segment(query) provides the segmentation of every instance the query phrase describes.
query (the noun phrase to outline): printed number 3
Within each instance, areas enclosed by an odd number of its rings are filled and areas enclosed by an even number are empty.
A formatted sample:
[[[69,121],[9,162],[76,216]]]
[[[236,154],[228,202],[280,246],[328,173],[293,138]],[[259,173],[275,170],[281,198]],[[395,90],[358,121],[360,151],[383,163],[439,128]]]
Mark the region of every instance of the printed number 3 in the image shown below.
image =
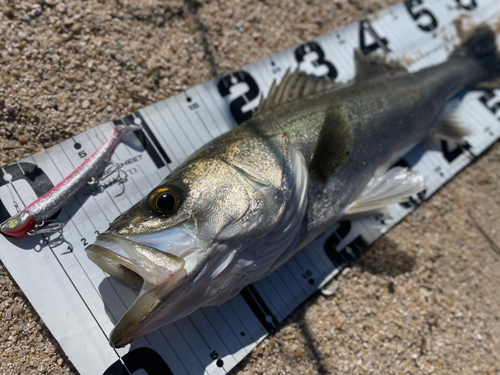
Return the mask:
[[[325,76],[332,80],[336,78],[338,74],[336,69],[332,63],[326,60],[324,52],[320,46],[316,42],[312,41],[298,47],[295,51],[295,56],[296,60],[299,64],[304,61],[304,57],[309,54],[315,52],[318,56],[316,60],[312,61],[312,65],[316,67],[325,66],[328,70]]]

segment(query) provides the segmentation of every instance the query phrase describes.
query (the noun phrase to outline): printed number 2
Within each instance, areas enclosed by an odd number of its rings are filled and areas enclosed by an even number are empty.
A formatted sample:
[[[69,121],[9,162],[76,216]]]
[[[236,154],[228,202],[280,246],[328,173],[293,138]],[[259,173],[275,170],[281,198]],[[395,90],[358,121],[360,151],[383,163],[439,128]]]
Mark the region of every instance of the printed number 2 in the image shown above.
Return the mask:
[[[246,83],[248,90],[230,103],[230,110],[236,122],[239,124],[251,118],[254,110],[243,111],[242,109],[244,105],[258,97],[260,92],[257,84],[252,76],[248,73],[242,70],[225,76],[218,82],[218,90],[222,97],[225,97],[231,94],[230,88],[240,83]]]
[[[380,48],[386,53],[390,52],[387,39],[379,36],[372,27],[368,20],[363,20],[365,21],[360,21],[359,26],[359,34],[360,48],[363,53],[367,55],[379,48]],[[367,45],[366,42],[366,36],[367,34],[371,36],[374,40],[373,44]]]
[[[325,56],[324,52],[320,46],[316,42],[312,41],[298,47],[295,51],[295,56],[296,60],[299,64],[304,61],[305,61],[304,57],[311,53],[317,53],[317,59],[311,62],[313,66],[317,67],[321,66],[325,66],[327,69],[327,73],[325,74],[329,79],[333,80],[337,77],[338,73],[334,65],[330,61],[325,60]]]
[[[423,0],[406,0],[405,4],[408,11],[412,17],[417,23],[418,27],[422,30],[426,32],[430,32],[436,29],[438,25],[437,19],[429,10],[425,9],[415,10],[414,8],[418,6],[423,4]],[[425,23],[419,23],[418,20],[419,20],[426,15],[429,22]]]
[[[449,149],[449,145],[447,141],[443,140],[441,140],[441,146],[444,158],[449,162],[447,163],[451,163],[466,150],[469,150],[471,146],[470,145],[469,143],[465,141],[456,146],[455,148]]]

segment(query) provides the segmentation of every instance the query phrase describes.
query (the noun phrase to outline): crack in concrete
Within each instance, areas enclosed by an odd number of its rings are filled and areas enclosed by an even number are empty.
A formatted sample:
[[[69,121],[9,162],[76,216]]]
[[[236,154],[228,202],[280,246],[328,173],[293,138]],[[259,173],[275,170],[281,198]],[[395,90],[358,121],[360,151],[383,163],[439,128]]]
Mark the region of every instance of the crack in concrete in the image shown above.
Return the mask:
[[[210,74],[215,78],[218,74],[219,68],[215,61],[214,55],[213,55],[209,44],[207,38],[207,30],[200,18],[198,11],[200,7],[196,0],[184,0],[189,12],[192,16],[197,28],[198,33],[200,34],[203,48],[210,70]]]

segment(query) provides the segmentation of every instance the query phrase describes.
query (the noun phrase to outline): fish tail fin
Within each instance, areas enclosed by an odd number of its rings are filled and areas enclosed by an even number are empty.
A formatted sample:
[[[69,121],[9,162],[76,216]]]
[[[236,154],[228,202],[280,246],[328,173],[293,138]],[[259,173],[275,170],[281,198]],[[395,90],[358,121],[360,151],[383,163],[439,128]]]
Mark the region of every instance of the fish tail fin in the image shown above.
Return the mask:
[[[500,56],[497,49],[495,32],[487,24],[482,24],[477,27],[467,39],[452,53],[451,57],[467,57],[473,59],[482,69],[482,73],[480,78],[481,82],[485,82],[490,83],[493,81],[500,83]],[[482,83],[478,86],[483,86],[483,83]]]

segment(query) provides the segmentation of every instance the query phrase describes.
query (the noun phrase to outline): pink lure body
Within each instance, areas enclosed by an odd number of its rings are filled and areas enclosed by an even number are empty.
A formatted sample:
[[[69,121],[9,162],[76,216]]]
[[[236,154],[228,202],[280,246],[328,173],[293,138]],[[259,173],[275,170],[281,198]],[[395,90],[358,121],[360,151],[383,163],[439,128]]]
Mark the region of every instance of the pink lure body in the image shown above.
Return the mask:
[[[89,181],[99,170],[104,165],[108,163],[116,146],[120,143],[121,138],[124,133],[130,130],[137,130],[139,127],[124,125],[115,125],[113,133],[100,148],[93,153],[90,157],[69,175],[52,189],[3,223],[0,227],[0,231],[7,236],[16,237],[23,237],[27,235],[29,231],[33,230],[36,224],[45,221],[73,199],[73,198],[81,189],[87,185]]]

